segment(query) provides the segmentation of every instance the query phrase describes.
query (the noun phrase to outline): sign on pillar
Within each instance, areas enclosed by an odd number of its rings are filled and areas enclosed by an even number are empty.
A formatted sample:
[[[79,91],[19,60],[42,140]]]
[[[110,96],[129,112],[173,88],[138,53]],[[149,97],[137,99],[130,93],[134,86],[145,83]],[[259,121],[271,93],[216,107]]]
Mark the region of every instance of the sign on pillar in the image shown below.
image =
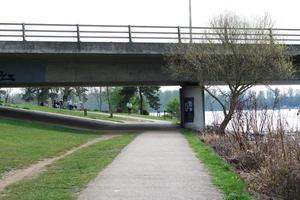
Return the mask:
[[[204,92],[202,87],[200,86],[183,86],[181,92],[181,98],[182,104],[181,102],[182,120],[182,125],[187,128],[193,129],[198,131],[204,129],[205,123],[204,102]]]
[[[184,100],[184,122],[186,123],[190,123],[194,122],[194,97],[185,97]]]

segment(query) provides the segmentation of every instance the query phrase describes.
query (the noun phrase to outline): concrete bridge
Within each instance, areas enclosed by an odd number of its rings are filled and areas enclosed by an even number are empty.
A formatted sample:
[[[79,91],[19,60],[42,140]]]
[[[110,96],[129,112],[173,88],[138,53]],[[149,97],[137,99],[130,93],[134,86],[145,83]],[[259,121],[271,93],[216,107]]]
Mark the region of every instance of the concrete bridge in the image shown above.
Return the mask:
[[[182,85],[181,95],[182,105],[192,101],[193,107],[192,118],[184,120],[186,126],[191,128],[200,129],[204,127],[204,110],[203,91],[197,85],[197,81],[188,79],[184,77],[174,78],[164,69],[164,56],[176,42],[189,42],[189,27],[134,26],[77,25],[51,24],[0,24],[0,32],[5,34],[0,35],[0,49],[0,87],[50,86],[96,86],[146,85]],[[295,38],[295,33],[287,34],[274,33],[280,31],[287,31],[284,29],[272,30],[275,36],[285,36],[281,40],[287,42],[296,64],[300,62],[300,42],[300,38]],[[290,81],[274,80],[271,84],[300,84],[300,77]],[[193,27],[193,36],[201,35],[205,28]],[[192,40],[202,40],[202,37],[196,37]]]
[[[164,63],[163,56],[173,44],[153,43],[81,43],[79,48],[77,43],[65,42],[11,42],[0,42],[0,70],[13,76],[14,81],[7,80],[0,82],[0,86],[29,86],[40,85],[50,86],[83,85],[87,86],[108,85],[171,85],[196,84],[194,80],[177,79],[169,75],[164,68]]]

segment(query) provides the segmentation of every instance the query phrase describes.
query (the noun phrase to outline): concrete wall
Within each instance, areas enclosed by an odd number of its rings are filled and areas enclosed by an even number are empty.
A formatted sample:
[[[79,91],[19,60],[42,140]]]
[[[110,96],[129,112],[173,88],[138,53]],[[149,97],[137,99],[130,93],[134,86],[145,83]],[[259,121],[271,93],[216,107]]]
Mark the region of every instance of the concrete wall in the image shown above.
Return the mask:
[[[204,90],[199,86],[183,86],[181,90],[181,105],[182,117],[181,115],[182,123],[183,127],[192,129],[197,130],[203,130],[205,127],[205,118],[204,99]],[[186,117],[184,113],[185,112],[187,108],[185,104],[186,102],[183,100],[187,98],[193,98],[194,102],[194,117],[192,122],[187,122],[188,119]]]

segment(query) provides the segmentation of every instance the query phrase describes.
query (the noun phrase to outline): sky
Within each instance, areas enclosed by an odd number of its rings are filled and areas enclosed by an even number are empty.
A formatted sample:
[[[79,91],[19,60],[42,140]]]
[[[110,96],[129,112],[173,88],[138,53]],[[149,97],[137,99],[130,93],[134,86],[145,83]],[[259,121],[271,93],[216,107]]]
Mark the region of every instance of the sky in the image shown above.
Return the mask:
[[[95,24],[124,25],[163,25],[188,26],[189,20],[188,4],[189,0],[2,0],[0,10],[0,22],[49,23]],[[219,14],[226,12],[231,12],[249,18],[254,18],[263,16],[267,13],[274,22],[277,28],[300,28],[300,14],[299,10],[300,4],[300,0],[220,0],[192,0],[192,20],[193,26],[207,26],[210,18]],[[164,90],[169,88],[162,88]]]
[[[91,24],[140,25],[178,25],[183,26],[189,24],[188,11],[188,0],[97,0],[12,0],[2,0],[1,4],[0,21],[5,22],[58,23]],[[208,24],[208,20],[213,16],[226,12],[233,12],[239,15],[253,18],[258,16],[262,16],[267,12],[274,21],[277,27],[281,27],[300,28],[299,20],[300,16],[299,8],[300,4],[299,0],[240,0],[192,0],[192,16],[193,26],[204,26]]]

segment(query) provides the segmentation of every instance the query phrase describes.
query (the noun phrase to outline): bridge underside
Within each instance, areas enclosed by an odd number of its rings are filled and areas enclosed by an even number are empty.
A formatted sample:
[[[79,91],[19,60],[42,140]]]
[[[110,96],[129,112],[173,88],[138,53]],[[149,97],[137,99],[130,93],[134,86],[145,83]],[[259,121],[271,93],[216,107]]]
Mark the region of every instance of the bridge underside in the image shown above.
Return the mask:
[[[163,59],[161,55],[87,55],[83,54],[73,55],[49,54],[43,54],[27,55],[23,54],[13,55],[1,55],[0,57],[0,71],[2,71],[13,76],[15,80],[8,81],[10,80],[0,82],[0,86],[11,86],[15,87],[28,86],[98,86],[106,86],[111,85],[115,86],[128,85],[171,85],[196,84],[196,82],[177,79],[173,77],[164,70]]]
[[[164,56],[170,49],[173,44],[151,43],[88,43],[60,42],[18,42],[0,42],[0,87],[50,86],[106,86],[111,85],[115,86],[130,85],[197,85],[197,81],[188,79],[184,77],[175,77],[166,71]],[[296,63],[300,63],[300,46],[294,46],[291,48]],[[299,79],[294,81],[285,81],[275,80],[270,84],[300,84]],[[208,82],[208,84],[222,84],[222,82]]]

